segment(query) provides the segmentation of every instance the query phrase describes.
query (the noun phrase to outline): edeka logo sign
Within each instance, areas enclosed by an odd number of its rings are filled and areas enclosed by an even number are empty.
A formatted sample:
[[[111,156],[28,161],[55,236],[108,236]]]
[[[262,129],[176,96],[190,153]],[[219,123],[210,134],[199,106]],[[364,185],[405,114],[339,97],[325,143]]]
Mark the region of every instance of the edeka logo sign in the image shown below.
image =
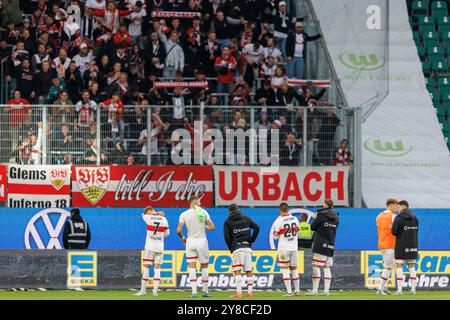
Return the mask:
[[[159,286],[168,288],[172,287],[176,287],[176,251],[165,251],[164,253],[163,260],[161,266],[160,282]],[[148,287],[153,287],[153,268],[151,268],[151,273],[149,279]],[[141,268],[142,268],[144,255],[144,251],[141,251]]]
[[[68,287],[93,287],[97,286],[97,252],[90,252],[86,251],[82,252],[76,252],[70,251],[68,254],[68,279],[67,283]]]
[[[449,288],[450,272],[450,251],[419,251],[419,256],[415,264],[415,268],[417,272],[417,286],[420,288]],[[381,274],[383,270],[383,257],[379,251],[361,251],[361,274],[364,274],[365,278],[365,287],[370,288],[377,288],[381,279]],[[387,286],[392,288],[395,287],[395,272],[393,272],[387,284]],[[404,286],[408,286],[409,278],[409,271],[406,264],[404,268],[405,279]]]
[[[408,144],[401,140],[387,140],[379,138],[368,138],[364,143],[364,148],[370,152],[380,156],[389,157],[398,157],[406,155],[412,151],[412,145]]]
[[[272,287],[275,276],[280,275],[281,271],[277,263],[277,252],[274,250],[252,250],[252,263],[254,278],[254,284],[255,288],[268,288]],[[210,288],[226,288],[235,286],[234,279],[232,275],[232,260],[230,252],[226,250],[210,250],[209,266],[208,270],[210,275],[209,278],[209,284]],[[179,287],[186,287],[190,286],[188,279],[188,274],[189,270],[185,255],[185,251],[180,251],[177,251],[177,272],[179,276]],[[298,270],[299,274],[304,274],[304,252],[299,250],[298,257]],[[201,277],[198,277],[197,285],[201,287]]]
[[[362,54],[358,54],[347,52],[343,52],[339,57],[340,63],[349,68],[357,70],[368,71],[379,69],[384,66],[386,62],[384,58],[379,58],[375,53],[371,53],[366,55]]]

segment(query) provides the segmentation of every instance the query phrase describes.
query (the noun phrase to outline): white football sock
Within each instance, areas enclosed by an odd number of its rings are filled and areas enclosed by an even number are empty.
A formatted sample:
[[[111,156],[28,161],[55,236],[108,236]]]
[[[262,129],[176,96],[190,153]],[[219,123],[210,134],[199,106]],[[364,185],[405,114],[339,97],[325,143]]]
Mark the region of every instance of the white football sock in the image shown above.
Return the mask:
[[[324,267],[324,292],[329,292],[331,282],[332,278],[331,269],[330,267]]]
[[[417,281],[416,271],[414,266],[411,268],[409,268],[410,274],[410,280],[411,290],[415,291],[414,290],[416,289]]]
[[[197,293],[197,279],[196,268],[190,268],[189,271],[189,279],[193,295]]]
[[[314,266],[313,267],[312,277],[313,289],[311,289],[315,292],[319,291],[318,290],[321,276],[321,272],[320,267]]]
[[[239,273],[239,275],[235,275],[236,290],[238,294],[241,294],[242,292],[242,277]]]
[[[379,290],[383,290],[385,287],[388,280],[390,276],[390,269],[383,269],[381,276],[381,280],[379,286]]]
[[[291,283],[290,272],[289,274],[289,269],[282,269],[283,279],[284,282],[287,290],[287,293],[292,293]]]
[[[404,276],[403,273],[403,267],[399,268],[397,266],[396,271],[397,289],[397,291],[402,291],[403,287]]]
[[[294,284],[294,291],[299,293],[300,289],[299,275],[297,270],[293,270],[295,271],[291,271],[291,277]]]
[[[141,291],[146,292],[146,288],[149,281],[149,268],[145,267],[143,267],[143,274],[141,282]]]
[[[160,269],[158,268],[159,269],[154,269],[153,286],[153,291],[156,292],[157,292],[160,281]]]
[[[248,294],[252,294],[253,290],[253,275],[252,277],[248,278],[250,277],[247,277],[247,290]]]
[[[208,293],[208,287],[209,277],[208,270],[207,268],[203,268],[202,271],[202,283],[203,291],[204,293]]]

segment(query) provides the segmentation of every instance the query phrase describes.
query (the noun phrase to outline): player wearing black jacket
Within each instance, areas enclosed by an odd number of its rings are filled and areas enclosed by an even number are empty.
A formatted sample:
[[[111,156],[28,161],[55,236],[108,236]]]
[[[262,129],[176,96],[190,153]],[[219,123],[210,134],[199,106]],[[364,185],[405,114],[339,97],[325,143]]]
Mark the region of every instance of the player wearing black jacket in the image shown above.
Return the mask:
[[[411,290],[410,292],[413,296],[416,292],[416,286],[417,282],[415,266],[415,262],[418,256],[418,233],[419,221],[409,208],[408,202],[404,200],[397,203],[397,210],[399,213],[394,219],[391,230],[393,235],[396,236],[395,251],[397,287],[397,295],[403,295],[402,291],[404,279],[403,270],[405,261],[408,266],[410,273]]]
[[[63,232],[63,243],[64,249],[84,249],[82,250],[88,249],[90,242],[91,238],[91,234],[89,226],[87,222],[81,217],[79,208],[72,208],[70,218],[66,221]]]
[[[322,295],[329,295],[329,290],[331,282],[331,267],[333,263],[334,249],[336,233],[339,223],[339,218],[337,213],[333,209],[334,204],[332,200],[325,200],[323,209],[318,210],[316,218],[311,224],[311,230],[315,231],[312,245],[313,257],[312,261],[313,269],[312,276],[313,288],[309,295],[318,295],[318,291],[321,275],[321,268],[324,268],[324,290]]]
[[[235,278],[237,293],[231,296],[241,298],[242,297],[241,280],[242,282],[241,273],[242,271],[246,272],[247,278],[248,295],[249,297],[253,296],[252,290],[253,286],[252,269],[252,255],[251,246],[256,241],[260,228],[252,219],[241,212],[236,204],[231,204],[229,207],[229,215],[224,224],[223,232],[225,241],[232,254],[232,268],[235,275]]]

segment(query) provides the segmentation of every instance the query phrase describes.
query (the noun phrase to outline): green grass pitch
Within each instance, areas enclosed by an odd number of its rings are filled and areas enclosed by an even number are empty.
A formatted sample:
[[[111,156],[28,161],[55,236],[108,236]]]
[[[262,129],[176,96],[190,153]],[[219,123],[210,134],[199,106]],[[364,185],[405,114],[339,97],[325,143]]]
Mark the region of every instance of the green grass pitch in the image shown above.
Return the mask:
[[[160,291],[158,297],[153,297],[150,289],[145,297],[140,297],[132,296],[135,291],[127,290],[86,290],[81,292],[77,291],[61,290],[35,291],[0,291],[0,300],[450,300],[450,291],[437,290],[433,291],[423,290],[418,290],[416,296],[411,296],[408,291],[404,291],[404,296],[398,296],[394,295],[386,296],[377,296],[374,290],[346,291],[331,291],[330,296],[305,296],[305,291],[302,291],[302,296],[292,297],[284,297],[285,292],[279,291],[254,291],[254,298],[245,298],[239,299],[229,298],[233,291],[211,291],[212,298],[202,298],[199,290],[199,298],[195,299],[189,298],[190,291]]]

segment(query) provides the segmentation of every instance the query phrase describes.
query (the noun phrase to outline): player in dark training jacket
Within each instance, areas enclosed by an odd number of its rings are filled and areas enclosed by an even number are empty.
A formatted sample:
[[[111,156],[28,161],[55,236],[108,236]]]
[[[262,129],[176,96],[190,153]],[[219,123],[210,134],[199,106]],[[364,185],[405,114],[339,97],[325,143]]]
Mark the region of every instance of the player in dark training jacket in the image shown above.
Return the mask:
[[[411,294],[415,296],[417,282],[415,266],[415,262],[418,256],[418,233],[419,221],[409,208],[408,202],[404,200],[397,203],[397,210],[399,213],[395,218],[392,225],[392,234],[396,237],[395,250],[396,273],[397,285],[397,295],[403,295],[402,291],[404,279],[403,269],[405,263],[407,264],[410,272]]]

